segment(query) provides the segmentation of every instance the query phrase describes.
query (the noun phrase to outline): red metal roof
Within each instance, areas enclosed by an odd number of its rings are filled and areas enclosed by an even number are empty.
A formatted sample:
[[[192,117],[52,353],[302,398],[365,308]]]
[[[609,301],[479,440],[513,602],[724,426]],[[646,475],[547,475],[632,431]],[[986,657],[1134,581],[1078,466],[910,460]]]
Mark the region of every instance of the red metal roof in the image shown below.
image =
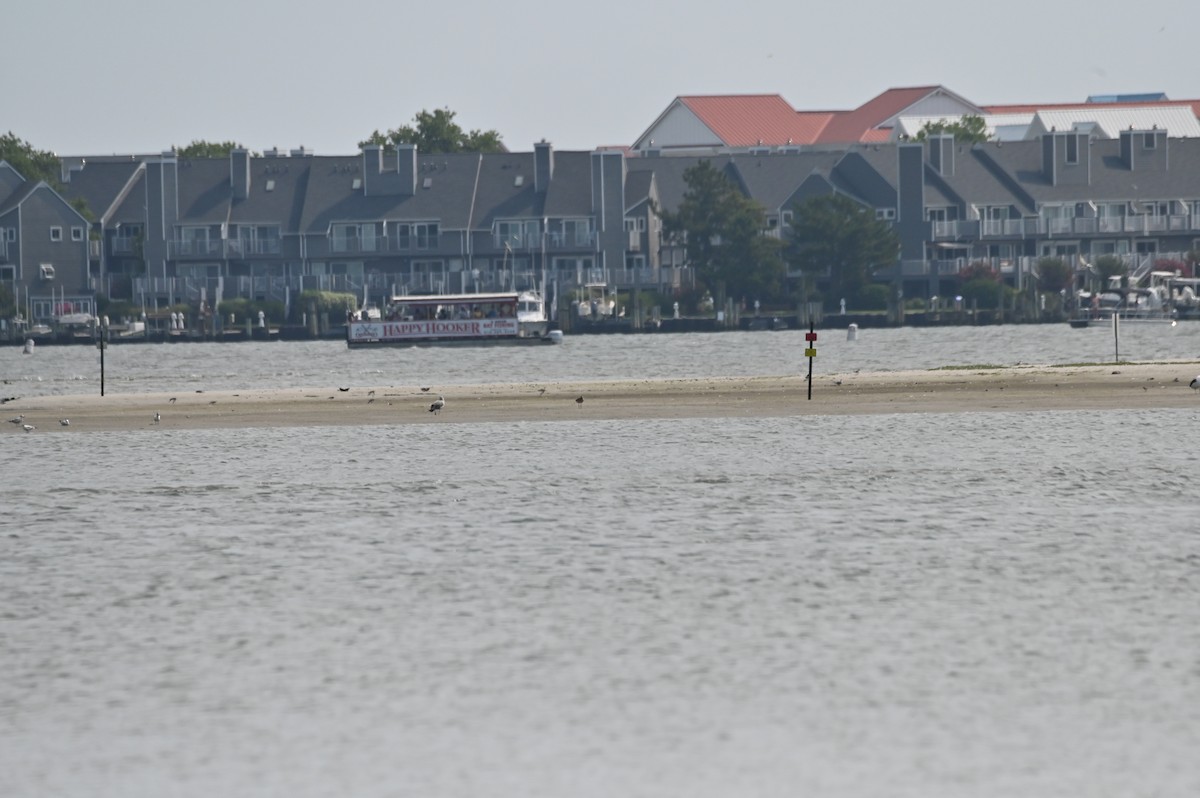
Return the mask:
[[[813,143],[830,116],[827,112],[798,113],[780,95],[716,95],[712,96],[682,96],[677,98],[696,115],[726,146],[735,147],[802,145]]]
[[[878,125],[899,113],[935,91],[941,90],[940,85],[908,88],[892,88],[879,95],[852,111],[836,113],[820,134],[818,141],[824,143],[863,142],[879,140],[873,131]]]

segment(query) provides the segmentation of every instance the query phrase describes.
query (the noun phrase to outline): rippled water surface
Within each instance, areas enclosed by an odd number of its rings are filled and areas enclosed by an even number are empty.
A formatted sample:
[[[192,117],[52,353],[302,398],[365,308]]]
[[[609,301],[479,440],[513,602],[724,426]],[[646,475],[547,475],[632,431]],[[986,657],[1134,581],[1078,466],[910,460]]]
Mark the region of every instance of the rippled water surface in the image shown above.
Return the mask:
[[[0,436],[4,486],[0,547],[0,796],[921,796],[1197,796],[1200,787],[1200,504],[1197,500],[1197,411],[995,413],[174,431]],[[545,370],[534,379],[694,374],[782,373],[803,339],[795,334],[654,337],[583,340],[461,364],[434,349],[355,353],[329,344],[128,347],[116,356],[165,391],[193,379],[230,385],[380,384],[424,371],[443,381],[481,382],[530,362]],[[970,329],[975,348],[948,332],[862,333],[857,347],[821,338],[831,368],[920,367],[950,363],[1102,360],[1105,341],[1065,336],[1038,349],[1023,328]],[[43,364],[39,386],[52,393],[82,389]],[[1143,358],[1191,357],[1148,336]],[[47,347],[31,359],[95,357]],[[245,361],[262,350],[278,356],[256,368]]]
[[[159,392],[200,388],[208,390],[339,385],[449,384],[776,375],[807,372],[804,335],[798,330],[766,333],[600,335],[568,336],[562,346],[349,349],[339,341],[208,344],[117,344],[105,350],[106,392]],[[958,365],[1048,364],[1200,358],[1200,323],[1183,322],[1173,327],[1160,324],[1125,324],[1115,339],[1112,330],[1101,326],[1077,330],[1065,324],[859,330],[857,340],[850,341],[846,330],[819,331],[817,373],[933,368]],[[99,351],[89,346],[44,346],[25,356],[19,347],[0,347],[0,374],[5,390],[21,396],[99,392]]]

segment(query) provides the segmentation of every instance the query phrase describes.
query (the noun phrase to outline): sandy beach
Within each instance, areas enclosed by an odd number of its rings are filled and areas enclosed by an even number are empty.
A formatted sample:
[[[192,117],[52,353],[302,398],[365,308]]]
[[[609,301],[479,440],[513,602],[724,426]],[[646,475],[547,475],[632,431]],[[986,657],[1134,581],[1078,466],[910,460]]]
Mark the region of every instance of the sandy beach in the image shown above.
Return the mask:
[[[172,429],[421,423],[468,423],[610,419],[772,417],[820,414],[941,413],[992,411],[1062,411],[1095,409],[1200,408],[1200,392],[1188,388],[1200,365],[1196,361],[1113,365],[989,367],[815,375],[811,399],[803,376],[747,377],[536,384],[532,383],[432,386],[358,386],[157,394],[124,394],[55,396],[13,399],[4,405],[3,419],[25,416],[21,423],[3,424],[2,434],[24,434],[23,423],[35,426],[34,432],[67,433],[145,428]],[[430,403],[440,395],[445,396],[445,409],[430,413]]]

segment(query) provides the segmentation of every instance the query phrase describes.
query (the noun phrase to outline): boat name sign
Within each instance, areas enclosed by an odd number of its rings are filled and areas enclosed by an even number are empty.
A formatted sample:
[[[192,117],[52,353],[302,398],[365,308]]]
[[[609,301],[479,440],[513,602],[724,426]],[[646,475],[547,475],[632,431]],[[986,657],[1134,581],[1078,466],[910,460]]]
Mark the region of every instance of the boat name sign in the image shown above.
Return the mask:
[[[349,341],[363,341],[418,338],[489,337],[514,336],[518,335],[518,321],[512,318],[437,320],[390,321],[384,322],[355,322],[351,324]]]

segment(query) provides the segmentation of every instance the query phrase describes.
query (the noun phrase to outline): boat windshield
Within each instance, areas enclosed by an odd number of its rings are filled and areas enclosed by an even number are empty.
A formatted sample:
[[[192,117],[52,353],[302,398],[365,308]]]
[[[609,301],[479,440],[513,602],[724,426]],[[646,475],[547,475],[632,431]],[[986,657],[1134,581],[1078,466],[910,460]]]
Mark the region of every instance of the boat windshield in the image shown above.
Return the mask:
[[[502,318],[512,318],[515,314],[517,303],[515,297],[506,297],[462,296],[460,297],[403,297],[394,299],[386,308],[384,318],[389,321],[409,321]]]

